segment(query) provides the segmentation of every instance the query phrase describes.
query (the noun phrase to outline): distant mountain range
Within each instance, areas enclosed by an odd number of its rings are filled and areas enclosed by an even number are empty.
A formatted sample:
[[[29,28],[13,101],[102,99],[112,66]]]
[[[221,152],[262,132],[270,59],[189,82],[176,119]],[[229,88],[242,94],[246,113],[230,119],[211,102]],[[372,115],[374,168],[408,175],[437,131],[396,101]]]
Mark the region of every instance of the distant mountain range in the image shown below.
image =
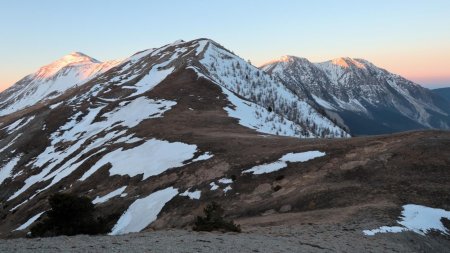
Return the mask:
[[[335,117],[338,122],[342,122],[349,127],[351,133],[355,135],[380,134],[417,129],[450,129],[450,103],[433,92],[400,76],[386,71],[363,59],[340,58],[320,63],[312,63],[306,59],[293,56],[285,56],[278,60],[274,60],[260,68],[283,82],[291,90],[303,98],[308,99],[324,110],[331,117]]]

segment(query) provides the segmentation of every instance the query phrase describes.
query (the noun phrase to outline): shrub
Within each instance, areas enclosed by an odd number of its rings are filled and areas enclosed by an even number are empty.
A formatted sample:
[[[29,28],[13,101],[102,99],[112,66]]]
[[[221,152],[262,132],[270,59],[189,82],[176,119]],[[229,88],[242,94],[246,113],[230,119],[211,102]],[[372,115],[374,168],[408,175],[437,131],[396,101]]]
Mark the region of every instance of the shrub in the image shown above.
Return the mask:
[[[280,185],[277,185],[273,187],[273,191],[277,192],[278,191],[282,188]]]
[[[230,231],[233,232],[241,232],[240,226],[233,223],[233,221],[228,221],[224,219],[223,215],[224,211],[222,207],[216,202],[212,202],[205,207],[204,212],[205,217],[197,216],[195,224],[193,228],[194,231],[211,231],[216,230],[224,232]]]
[[[450,219],[443,217],[442,217],[440,221],[441,221],[443,225],[449,233],[450,231]]]
[[[51,236],[62,235],[91,234],[89,235],[104,233],[108,232],[105,221],[100,218],[95,218],[94,214],[95,208],[90,199],[86,197],[80,197],[75,195],[58,193],[49,197],[49,203],[52,209],[47,212],[47,216],[43,221],[38,223],[31,228],[31,232],[33,236]]]

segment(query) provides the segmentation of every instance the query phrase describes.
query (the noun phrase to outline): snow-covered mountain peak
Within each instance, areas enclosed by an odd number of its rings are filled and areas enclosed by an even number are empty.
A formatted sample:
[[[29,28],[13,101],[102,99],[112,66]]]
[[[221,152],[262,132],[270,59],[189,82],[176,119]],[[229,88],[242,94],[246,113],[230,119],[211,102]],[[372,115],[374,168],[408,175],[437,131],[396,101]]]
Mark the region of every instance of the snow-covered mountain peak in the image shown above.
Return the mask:
[[[288,55],[284,55],[278,59],[273,60],[266,63],[260,66],[259,68],[269,73],[273,71],[274,68],[279,67],[281,67],[278,65],[283,65],[284,67],[291,66],[308,66],[313,64],[308,60],[308,59],[300,57]]]
[[[185,41],[181,39],[175,41],[171,44],[175,44],[173,45],[184,43]]]
[[[47,65],[42,67],[37,71],[36,76],[36,77],[41,78],[48,78],[52,76],[58,72],[58,71],[67,66],[74,65],[78,65],[91,64],[95,63],[100,64],[101,62],[80,52],[73,52],[67,55],[66,55],[59,59]]]
[[[71,88],[86,82],[98,75],[105,72],[121,63],[121,61],[114,61],[101,62],[80,52],[73,52],[49,64],[42,67],[36,72],[29,75],[20,80],[0,94],[0,116],[12,113],[33,105],[40,101],[56,97]]]
[[[285,55],[283,56],[278,60],[281,62],[287,62],[295,60],[293,58],[293,56]]]
[[[94,63],[101,63],[101,62],[83,53],[79,52],[73,52],[61,58],[61,60],[63,60],[67,62],[68,64],[79,63],[89,62]]]
[[[349,57],[340,57],[330,61],[331,64],[339,66],[343,68],[349,68],[354,67],[362,69],[364,69],[366,68],[365,64],[361,62],[356,59],[353,59]]]
[[[292,63],[298,61],[305,61],[303,60],[309,61],[305,58],[303,58],[295,56],[288,55],[284,55],[277,59],[269,61],[261,65],[261,68],[265,66],[266,66],[278,63]]]

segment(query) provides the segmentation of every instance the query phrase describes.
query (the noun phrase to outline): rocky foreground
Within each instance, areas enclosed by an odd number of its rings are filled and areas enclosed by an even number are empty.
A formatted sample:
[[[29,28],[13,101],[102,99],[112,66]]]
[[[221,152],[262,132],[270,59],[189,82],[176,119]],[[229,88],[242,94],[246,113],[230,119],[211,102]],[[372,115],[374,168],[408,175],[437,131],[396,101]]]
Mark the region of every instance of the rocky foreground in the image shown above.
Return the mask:
[[[0,240],[0,252],[448,252],[450,248],[450,238],[440,235],[431,235],[423,236],[410,232],[406,232],[395,234],[380,234],[369,237],[362,234],[360,226],[353,224],[311,224],[296,226],[277,226],[244,228],[243,233],[196,232],[185,230],[166,230],[137,233],[118,236],[89,236],[83,235],[70,237],[64,236],[49,238]]]

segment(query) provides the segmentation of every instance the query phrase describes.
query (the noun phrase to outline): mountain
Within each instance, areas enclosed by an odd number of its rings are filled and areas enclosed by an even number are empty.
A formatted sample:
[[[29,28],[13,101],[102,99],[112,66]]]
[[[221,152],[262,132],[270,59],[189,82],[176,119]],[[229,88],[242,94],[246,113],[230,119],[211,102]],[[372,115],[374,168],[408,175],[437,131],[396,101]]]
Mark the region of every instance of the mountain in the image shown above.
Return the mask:
[[[449,102],[450,100],[450,87],[445,87],[447,88],[441,88],[433,89],[432,92],[448,100]]]
[[[203,213],[205,206],[214,200],[223,207],[226,218],[234,219],[245,230],[258,226],[279,225],[305,227],[323,223],[327,230],[338,223],[337,232],[351,233],[360,240],[368,240],[363,233],[387,224],[395,224],[403,208],[413,204],[450,210],[448,198],[450,157],[449,132],[439,131],[411,132],[371,137],[341,138],[349,136],[335,115],[318,107],[308,90],[292,87],[250,64],[212,40],[199,39],[187,42],[180,41],[136,53],[112,67],[62,91],[57,95],[49,95],[21,110],[0,117],[0,238],[25,236],[30,228],[48,215],[50,195],[61,192],[90,197],[96,208],[95,216],[103,219],[113,235],[153,229],[192,227],[195,218]],[[402,232],[393,238],[426,245],[439,235],[417,236]],[[57,82],[65,88],[66,82]]]
[[[60,191],[89,196],[108,219],[113,234],[139,231],[151,223],[155,226],[184,225],[191,221],[178,215],[159,223],[155,220],[161,210],[181,205],[177,212],[186,216],[192,208],[201,210],[202,206],[191,195],[192,191],[204,201],[231,195],[230,177],[242,174],[242,170],[272,159],[278,159],[282,153],[308,149],[300,139],[323,137],[349,137],[348,133],[269,75],[248,63],[212,40],[200,39],[187,42],[177,41],[159,48],[141,51],[118,63],[105,64],[78,53],[69,55],[25,78],[1,94],[5,105],[0,120],[0,188],[1,211],[0,236],[22,233],[48,209],[47,197]],[[154,213],[143,218],[134,212],[134,206],[145,202],[156,203]],[[213,184],[230,187],[225,191],[210,191]],[[284,162],[287,166],[298,161],[293,156]],[[132,218],[123,222],[122,214]]]
[[[0,116],[6,115],[15,112],[33,105],[38,102],[50,99],[62,94],[67,90],[83,83],[117,65],[121,61],[115,61],[101,62],[82,53],[74,52],[63,57],[52,63],[42,67],[36,72],[25,77],[0,94]]]
[[[450,129],[450,106],[449,102],[434,94],[428,90],[402,77],[386,71],[363,59],[340,58],[320,63],[312,63],[306,59],[293,56],[285,56],[280,59],[271,62],[262,66],[261,69],[283,81],[287,87],[296,93],[308,98],[322,108],[329,114],[349,127],[351,133],[357,135],[378,134],[417,129]]]

